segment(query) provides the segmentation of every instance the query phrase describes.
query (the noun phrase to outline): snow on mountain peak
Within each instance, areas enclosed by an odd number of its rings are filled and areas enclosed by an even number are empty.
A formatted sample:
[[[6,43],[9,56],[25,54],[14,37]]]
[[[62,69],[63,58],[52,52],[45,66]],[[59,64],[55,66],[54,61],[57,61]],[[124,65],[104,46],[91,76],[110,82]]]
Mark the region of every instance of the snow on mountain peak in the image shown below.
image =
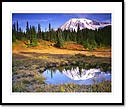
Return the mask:
[[[77,31],[78,29],[78,24],[80,28],[80,30],[81,30],[85,28],[93,30],[95,30],[99,28],[102,28],[106,26],[110,25],[110,23],[102,22],[100,22],[88,19],[84,18],[73,18],[69,20],[60,27],[60,29],[65,30],[73,30]]]

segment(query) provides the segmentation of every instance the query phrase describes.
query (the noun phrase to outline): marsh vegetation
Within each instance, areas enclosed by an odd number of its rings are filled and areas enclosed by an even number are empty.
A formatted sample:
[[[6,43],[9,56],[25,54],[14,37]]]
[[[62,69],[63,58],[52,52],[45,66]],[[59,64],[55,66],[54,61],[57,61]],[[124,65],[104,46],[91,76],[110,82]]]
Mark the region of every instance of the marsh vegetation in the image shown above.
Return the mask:
[[[93,84],[78,84],[70,82],[62,84],[50,84],[46,83],[47,79],[43,74],[47,69],[54,71],[57,69],[61,72],[65,69],[67,70],[69,69],[76,68],[78,65],[80,69],[84,68],[88,70],[94,68],[99,69],[102,71],[111,73],[111,53],[110,49],[104,48],[91,51],[87,50],[83,51],[84,50],[74,50],[74,48],[69,49],[71,50],[65,49],[61,49],[53,47],[55,46],[48,46],[49,44],[51,45],[52,43],[53,42],[45,41],[39,41],[38,43],[39,45],[35,47],[26,48],[24,43],[22,41],[18,41],[15,43],[13,43],[12,72],[12,91],[15,92],[111,92],[111,79],[105,80],[100,81],[102,82],[93,81]],[[69,45],[67,46],[70,46],[70,42]],[[53,74],[49,75],[52,76],[52,75]]]

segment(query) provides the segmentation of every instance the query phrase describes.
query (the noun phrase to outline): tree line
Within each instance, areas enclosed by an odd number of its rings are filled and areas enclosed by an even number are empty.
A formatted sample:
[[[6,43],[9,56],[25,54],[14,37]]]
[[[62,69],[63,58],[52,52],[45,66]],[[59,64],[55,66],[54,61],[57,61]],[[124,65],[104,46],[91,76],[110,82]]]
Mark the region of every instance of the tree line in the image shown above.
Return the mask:
[[[98,47],[110,47],[111,45],[111,26],[107,26],[103,28],[101,28],[97,30],[90,30],[86,28],[81,30],[80,29],[79,24],[78,26],[77,33],[75,30],[69,31],[71,30],[66,30],[62,31],[59,27],[56,31],[52,29],[50,22],[48,26],[48,31],[43,31],[41,30],[41,26],[42,25],[38,24],[37,29],[37,31],[35,26],[29,25],[28,20],[26,23],[26,30],[24,33],[20,26],[19,25],[17,20],[12,26],[12,41],[15,42],[17,40],[27,40],[28,42],[28,46],[37,46],[38,44],[38,40],[43,40],[55,42],[55,46],[61,48],[63,47],[64,43],[64,42],[68,41],[72,41],[78,43],[78,44],[82,44],[85,48],[92,49]]]

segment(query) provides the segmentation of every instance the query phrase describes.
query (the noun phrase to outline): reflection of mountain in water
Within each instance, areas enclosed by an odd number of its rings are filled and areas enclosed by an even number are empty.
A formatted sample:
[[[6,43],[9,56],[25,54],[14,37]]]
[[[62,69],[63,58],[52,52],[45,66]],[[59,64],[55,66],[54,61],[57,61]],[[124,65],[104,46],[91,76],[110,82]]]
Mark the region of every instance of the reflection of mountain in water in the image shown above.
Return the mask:
[[[93,68],[88,70],[80,67],[70,67],[69,69],[69,66],[65,66],[67,67],[64,67],[61,69],[62,68],[58,69],[48,69],[42,73],[44,75],[42,76],[46,78],[45,83],[50,84],[63,84],[68,83],[81,84],[79,85],[86,84],[84,85],[94,84],[94,82],[101,82],[105,80],[111,80],[111,76],[110,72],[103,72],[99,69]]]
[[[95,68],[87,70],[85,69],[80,69],[77,67],[75,68],[73,70],[73,68],[70,70],[65,70],[65,69],[61,72],[64,74],[68,77],[73,80],[85,80],[90,78],[99,77],[97,78],[101,77],[104,77],[105,75],[110,75],[110,73],[107,73],[107,74],[104,72],[103,72],[99,69],[95,69]]]

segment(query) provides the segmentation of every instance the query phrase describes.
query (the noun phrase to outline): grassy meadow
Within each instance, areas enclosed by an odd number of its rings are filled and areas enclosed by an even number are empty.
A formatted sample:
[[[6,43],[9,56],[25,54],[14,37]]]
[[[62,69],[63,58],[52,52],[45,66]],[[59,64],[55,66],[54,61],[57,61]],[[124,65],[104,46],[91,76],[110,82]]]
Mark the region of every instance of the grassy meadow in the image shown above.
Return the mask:
[[[65,66],[83,66],[88,69],[90,68],[94,68],[98,67],[102,70],[109,71],[111,71],[111,48],[107,47],[102,47],[96,48],[92,50],[86,49],[80,44],[70,41],[65,43],[63,47],[64,48],[60,48],[54,47],[55,43],[51,41],[39,40],[38,41],[38,45],[33,47],[28,47],[27,42],[26,40],[16,40],[16,41],[12,43],[12,92],[111,92],[111,81],[104,81],[100,83],[95,83],[92,85],[86,85],[68,84],[50,85],[45,83],[46,78],[42,76],[42,72],[49,68],[53,68],[54,67],[59,68]]]

